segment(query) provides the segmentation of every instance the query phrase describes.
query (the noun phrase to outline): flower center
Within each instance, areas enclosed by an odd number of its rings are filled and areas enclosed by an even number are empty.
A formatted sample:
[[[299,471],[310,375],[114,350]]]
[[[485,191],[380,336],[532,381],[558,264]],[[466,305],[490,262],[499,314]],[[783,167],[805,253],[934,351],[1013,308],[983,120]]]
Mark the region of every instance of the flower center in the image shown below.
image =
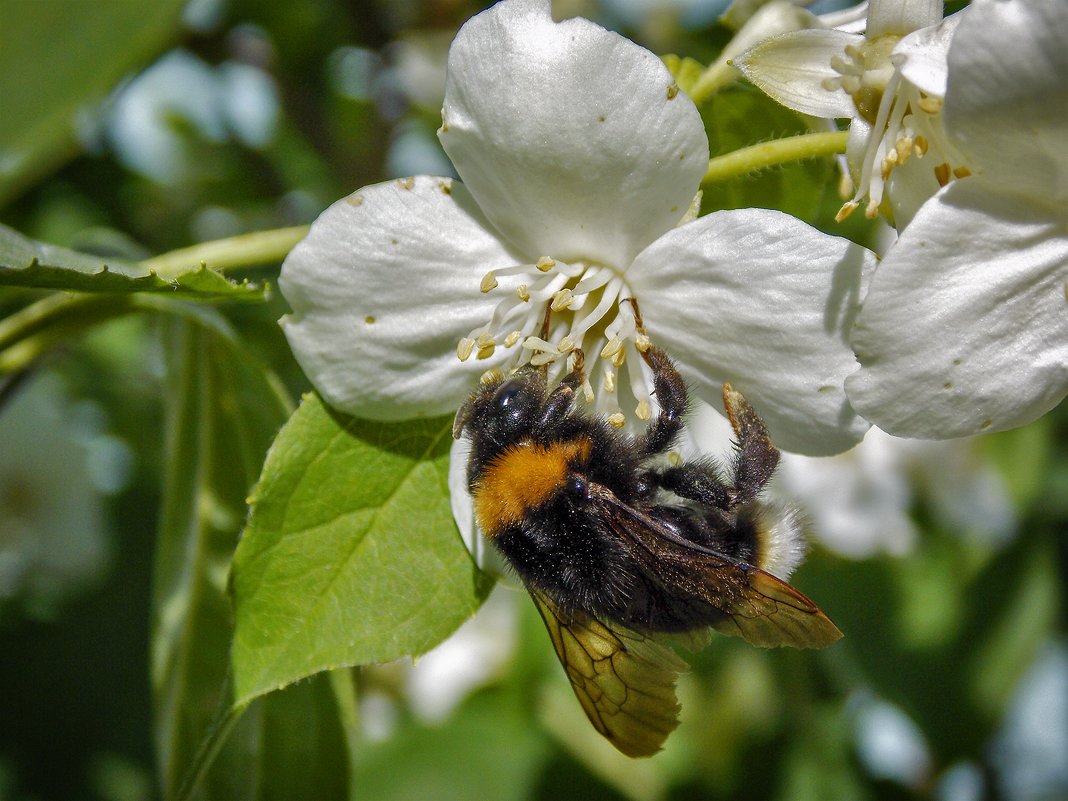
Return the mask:
[[[901,36],[885,35],[858,46],[848,46],[845,50],[846,58],[834,57],[831,65],[842,76],[824,81],[824,87],[830,90],[841,88],[850,94],[860,116],[872,125],[861,156],[856,193],[839,211],[836,219],[840,222],[850,215],[866,199],[865,216],[873,220],[880,212],[886,183],[895,169],[913,158],[931,158],[935,180],[943,187],[953,178],[962,178],[971,174],[945,135],[941,117],[943,99],[923,93],[894,67],[890,55]]]
[[[860,46],[850,45],[845,48],[845,58],[838,56],[831,59],[831,66],[842,77],[825,79],[823,87],[833,92],[840,88],[851,96],[859,114],[870,123],[874,124],[885,92],[894,75],[894,67],[890,58],[891,52],[901,37],[896,35],[884,35],[864,42]]]
[[[622,274],[615,268],[589,261],[562,262],[545,255],[533,264],[521,264],[487,273],[480,282],[480,292],[505,292],[486,324],[478,327],[457,343],[457,355],[463,362],[470,358],[487,359],[500,347],[516,350],[509,366],[512,370],[526,363],[545,368],[552,378],[558,378],[568,368],[572,353],[580,348],[584,351],[586,379],[582,390],[587,402],[606,415],[611,424],[622,427],[627,419],[621,410],[620,386],[634,398],[636,417],[647,421],[651,414],[650,391],[638,352],[648,347],[648,340],[640,330],[631,304],[626,302],[633,296]]]

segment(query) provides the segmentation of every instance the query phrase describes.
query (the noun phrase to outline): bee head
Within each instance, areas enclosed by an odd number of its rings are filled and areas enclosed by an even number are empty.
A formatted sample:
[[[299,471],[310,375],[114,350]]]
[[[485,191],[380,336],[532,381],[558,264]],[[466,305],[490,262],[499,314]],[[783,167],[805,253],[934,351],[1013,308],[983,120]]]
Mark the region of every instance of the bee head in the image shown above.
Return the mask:
[[[466,432],[476,447],[487,446],[501,448],[531,436],[544,400],[545,388],[544,380],[537,371],[521,371],[510,377],[482,384],[477,392],[471,395],[458,412],[454,424],[453,433],[456,438]]]

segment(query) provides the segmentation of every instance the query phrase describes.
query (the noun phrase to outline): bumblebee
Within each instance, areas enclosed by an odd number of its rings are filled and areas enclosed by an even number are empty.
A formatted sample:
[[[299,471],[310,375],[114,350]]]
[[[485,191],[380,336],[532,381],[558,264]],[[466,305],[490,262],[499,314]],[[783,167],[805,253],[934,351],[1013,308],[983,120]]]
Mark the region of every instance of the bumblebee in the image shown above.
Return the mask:
[[[630,435],[574,408],[575,395],[584,383],[582,351],[575,351],[572,370],[554,387],[548,387],[543,371],[529,366],[482,384],[457,413],[453,433],[471,439],[467,478],[480,530],[501,552],[531,594],[580,703],[594,727],[620,751],[632,757],[653,755],[678,723],[676,676],[688,667],[670,645],[703,646],[711,629],[740,637],[758,646],[825,647],[842,637],[841,632],[809,598],[768,571],[794,567],[802,552],[797,525],[758,499],[780,458],[760,417],[739,393],[724,385],[723,402],[736,437],[736,449],[724,471],[709,459],[664,467],[662,458],[680,434],[688,401],[685,383],[665,352],[652,345],[642,354],[653,373],[653,387],[660,410],[641,435]]]

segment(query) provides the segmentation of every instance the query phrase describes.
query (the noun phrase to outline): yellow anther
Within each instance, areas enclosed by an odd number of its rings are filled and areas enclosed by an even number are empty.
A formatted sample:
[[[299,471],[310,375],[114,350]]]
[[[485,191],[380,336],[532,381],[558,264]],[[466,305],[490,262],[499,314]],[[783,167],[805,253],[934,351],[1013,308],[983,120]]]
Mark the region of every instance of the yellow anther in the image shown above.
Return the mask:
[[[648,336],[643,333],[639,332],[635,336],[635,346],[639,352],[644,353],[648,351],[652,347],[652,343]]]
[[[680,467],[683,461],[681,456],[678,451],[672,450],[667,455],[667,460],[670,466],[675,467]]]
[[[484,372],[480,378],[480,383],[485,384],[496,383],[504,380],[504,372],[498,367],[494,367]]]
[[[613,357],[622,349],[623,345],[622,341],[617,337],[612,337],[601,350],[599,354],[601,358],[609,359]]]
[[[616,373],[611,370],[606,370],[604,373],[602,386],[604,392],[613,393],[616,391]]]
[[[843,222],[845,220],[858,208],[859,204],[854,201],[849,201],[843,205],[836,215],[834,220],[839,223]]]
[[[504,346],[509,348],[515,345],[519,341],[522,336],[522,332],[519,330],[515,330],[508,334],[504,341]]]
[[[493,342],[483,347],[480,347],[476,355],[476,359],[483,360],[489,358],[494,354],[496,345]]]
[[[964,166],[961,166],[953,169],[953,175],[959,179],[967,177],[972,174],[968,168]]]
[[[950,167],[948,163],[943,162],[934,168],[934,174],[939,185],[943,187],[949,183],[950,177]]]
[[[929,114],[936,114],[940,112],[944,104],[943,100],[939,98],[930,96],[925,96],[918,101],[918,105],[921,110]]]
[[[608,424],[615,428],[622,428],[625,424],[625,417],[620,411],[612,414],[608,415],[607,420]]]
[[[919,135],[915,137],[914,144],[914,152],[918,157],[922,157],[928,152],[929,144],[925,137]]]
[[[457,355],[460,361],[466,361],[472,354],[475,344],[474,340],[468,337],[460,339],[457,346]]]
[[[520,301],[524,302],[528,302],[530,298],[529,287],[525,284],[520,284],[516,289],[516,294]]]
[[[482,279],[480,283],[480,292],[487,293],[498,286],[498,282],[494,273],[491,271],[486,274]]]
[[[572,291],[567,287],[556,292],[550,305],[551,310],[555,312],[559,312],[568,307],[574,298]]]
[[[635,411],[636,416],[643,421],[648,421],[651,417],[651,406],[649,402],[643,399],[638,404]]]
[[[569,353],[576,348],[576,342],[571,336],[566,336],[561,339],[557,345],[557,350],[561,353]]]
[[[622,366],[625,362],[626,358],[626,352],[621,348],[611,357],[611,361],[614,366],[618,368]]]
[[[496,343],[495,338],[487,332],[480,333],[475,341],[479,349],[494,346]]]
[[[542,272],[547,272],[556,266],[556,262],[551,257],[543,256],[537,261],[535,265],[538,270]]]

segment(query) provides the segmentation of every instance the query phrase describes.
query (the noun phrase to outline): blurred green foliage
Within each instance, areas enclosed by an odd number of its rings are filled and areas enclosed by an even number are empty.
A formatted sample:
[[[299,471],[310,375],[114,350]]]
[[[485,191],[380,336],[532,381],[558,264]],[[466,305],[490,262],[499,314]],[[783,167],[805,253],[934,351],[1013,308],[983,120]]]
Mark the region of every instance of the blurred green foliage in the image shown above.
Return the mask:
[[[245,522],[246,500],[274,438],[307,385],[276,324],[285,301],[271,294],[262,303],[197,305],[168,297],[158,301],[53,294],[14,279],[0,289],[0,481],[21,464],[5,428],[7,407],[46,376],[59,376],[65,424],[55,427],[85,453],[69,470],[87,471],[104,506],[103,548],[111,556],[84,575],[49,576],[47,598],[32,597],[9,567],[24,541],[0,539],[0,799],[170,799],[190,780],[192,765],[207,766],[193,798],[562,799],[1068,799],[1066,683],[1042,684],[1035,678],[1044,663],[1066,668],[1065,577],[1068,576],[1068,414],[1063,407],[1025,429],[982,438],[973,457],[994,468],[1012,500],[1016,533],[1006,540],[946,528],[928,488],[914,475],[909,514],[920,532],[906,554],[854,560],[818,548],[796,578],[847,634],[827,653],[762,652],[725,637],[695,656],[680,686],[684,722],[659,757],[640,763],[623,759],[582,718],[535,611],[522,593],[496,590],[506,619],[513,622],[488,637],[503,648],[446,711],[427,712],[406,663],[329,671],[256,699],[243,715],[227,714],[229,647],[234,618],[227,598],[227,568]],[[482,4],[462,0],[198,0],[190,3],[0,0],[0,222],[33,239],[89,255],[72,257],[81,265],[132,262],[204,240],[309,223],[328,203],[360,186],[435,163],[449,169],[436,147],[437,105],[403,86],[403,49],[444,41]],[[859,219],[835,226],[837,174],[829,161],[796,164],[737,179],[705,191],[704,210],[755,205],[782,209],[825,229],[868,242],[874,230]],[[702,107],[714,154],[808,128],[748,86],[731,86]],[[416,466],[395,466],[396,486],[422,466],[448,543],[443,471],[448,438],[391,448],[384,428],[350,426],[336,465],[346,478],[333,497],[360,494],[360,448],[378,447],[396,459],[421,443]],[[709,61],[729,36],[721,27],[682,28],[668,13],[622,31],[659,51]],[[486,594],[485,580],[475,575],[455,541],[440,554],[463,596],[438,620],[438,638]],[[283,444],[328,439],[347,427],[312,401],[287,426]],[[426,552],[404,553],[403,529],[368,537],[386,550],[395,575],[416,563],[427,585],[437,581]],[[58,470],[41,478],[45,504],[73,503],[75,477]],[[577,0],[557,3],[559,15],[581,13],[618,26],[612,5]],[[376,604],[392,590],[344,596],[373,628]],[[346,656],[288,665],[281,685]],[[242,118],[234,86],[251,80],[257,105]],[[273,283],[277,263],[228,277]],[[434,619],[438,595],[410,599],[414,612]],[[162,92],[149,78],[179,80],[177,96]],[[40,337],[42,321],[64,323]],[[354,499],[377,511],[382,499]]]

